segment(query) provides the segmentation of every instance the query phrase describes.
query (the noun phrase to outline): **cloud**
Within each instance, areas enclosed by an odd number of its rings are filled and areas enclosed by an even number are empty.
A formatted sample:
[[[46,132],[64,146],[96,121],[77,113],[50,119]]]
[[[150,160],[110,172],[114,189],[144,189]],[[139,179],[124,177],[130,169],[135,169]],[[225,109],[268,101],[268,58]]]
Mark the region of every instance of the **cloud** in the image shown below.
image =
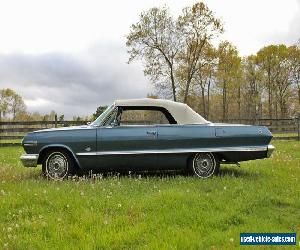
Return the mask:
[[[289,22],[287,23],[286,28],[285,30],[279,31],[277,30],[272,32],[272,33],[268,38],[265,38],[265,40],[274,44],[278,44],[281,43],[289,45],[292,45],[298,42],[300,38],[300,0],[294,0],[292,3],[293,13],[291,17]],[[278,20],[282,22],[285,22],[284,18],[279,15],[278,16]]]
[[[151,87],[143,74],[142,67],[138,64],[132,64],[128,65],[126,62],[127,58],[126,49],[118,44],[98,44],[78,54],[50,53],[36,55],[24,54],[4,54],[0,55],[0,88],[12,88],[22,95],[30,111],[48,112],[54,110],[60,114],[62,113],[69,117],[76,115],[88,115],[94,112],[97,106],[111,104],[115,99],[144,97],[151,91]]]
[[[288,43],[293,44],[297,42],[300,38],[300,0],[297,0],[297,5],[298,3],[297,10],[297,15],[295,15],[290,24],[289,30],[286,36],[286,39],[285,39]]]
[[[70,7],[69,1],[52,1],[40,3],[36,1],[26,1],[16,10],[15,6],[18,1],[8,1],[0,4],[0,28],[1,32],[0,53],[0,88],[13,88],[23,96],[30,111],[49,112],[53,110],[68,117],[75,115],[87,115],[93,113],[97,106],[112,103],[114,99],[144,97],[148,93],[153,91],[148,79],[144,77],[141,63],[126,65],[127,58],[124,35],[129,31],[129,26],[137,21],[140,12],[154,6],[168,5],[175,17],[184,6],[190,6],[196,1],[188,0],[153,0],[124,2],[107,1],[104,5],[101,1],[80,1]],[[262,47],[269,44],[280,43],[293,44],[300,38],[300,0],[280,1],[262,1],[258,0],[246,1],[227,0],[225,6],[221,0],[204,0],[208,5],[225,23],[225,30],[224,39],[228,39],[237,45],[242,55],[254,53]]]

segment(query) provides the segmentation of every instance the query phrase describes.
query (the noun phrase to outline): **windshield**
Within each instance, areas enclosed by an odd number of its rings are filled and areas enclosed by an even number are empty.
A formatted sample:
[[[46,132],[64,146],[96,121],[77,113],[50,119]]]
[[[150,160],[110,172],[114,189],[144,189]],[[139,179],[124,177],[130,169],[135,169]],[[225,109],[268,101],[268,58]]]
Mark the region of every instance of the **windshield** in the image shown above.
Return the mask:
[[[95,121],[91,123],[91,126],[100,126],[104,123],[103,122],[108,115],[113,111],[115,106],[113,105],[109,106]]]

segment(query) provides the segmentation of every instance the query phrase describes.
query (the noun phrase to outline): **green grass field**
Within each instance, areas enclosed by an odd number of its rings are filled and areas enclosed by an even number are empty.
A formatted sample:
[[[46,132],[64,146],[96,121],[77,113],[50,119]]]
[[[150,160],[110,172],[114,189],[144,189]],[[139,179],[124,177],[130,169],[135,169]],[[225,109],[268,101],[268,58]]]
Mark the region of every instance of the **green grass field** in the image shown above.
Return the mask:
[[[3,140],[0,140],[0,143],[5,143],[3,144],[10,143],[21,143],[22,139],[10,139],[6,140],[7,139]]]
[[[298,135],[298,133],[273,133],[273,137],[297,137]]]
[[[24,169],[18,159],[23,150],[19,147],[0,148],[0,249],[122,249],[138,248],[143,249],[231,249],[239,246],[239,232],[296,232],[298,244],[300,233],[300,142],[293,141],[283,142],[273,142],[277,149],[272,158],[243,163],[240,168],[233,166],[223,166],[219,176],[204,180],[180,175],[106,177],[94,179],[80,179],[54,182],[45,180],[40,177],[41,169]]]

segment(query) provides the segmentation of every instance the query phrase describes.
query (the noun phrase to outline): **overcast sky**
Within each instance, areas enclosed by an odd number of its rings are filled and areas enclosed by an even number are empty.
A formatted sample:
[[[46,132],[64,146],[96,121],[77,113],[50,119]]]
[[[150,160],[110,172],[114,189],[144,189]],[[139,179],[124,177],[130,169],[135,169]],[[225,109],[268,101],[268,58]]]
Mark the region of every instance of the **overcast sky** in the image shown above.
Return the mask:
[[[98,1],[84,0],[80,1],[72,0],[51,0],[47,1],[39,0],[0,0],[0,88],[12,88],[24,97],[29,111],[49,112],[54,109],[60,114],[64,113],[68,117],[75,115],[88,115],[93,113],[97,106],[111,103],[114,99],[144,97],[152,91],[148,79],[144,76],[140,63],[126,64],[128,57],[125,44],[125,36],[128,32],[131,24],[136,22],[141,11],[157,6],[168,5],[174,16],[179,14],[183,7],[191,5],[197,1],[184,0],[130,0],[124,1],[120,0]],[[263,46],[276,43],[294,44],[300,37],[300,0],[206,0],[205,2],[214,12],[216,16],[221,18],[225,26],[225,34],[221,37],[234,43],[242,55],[254,53]]]

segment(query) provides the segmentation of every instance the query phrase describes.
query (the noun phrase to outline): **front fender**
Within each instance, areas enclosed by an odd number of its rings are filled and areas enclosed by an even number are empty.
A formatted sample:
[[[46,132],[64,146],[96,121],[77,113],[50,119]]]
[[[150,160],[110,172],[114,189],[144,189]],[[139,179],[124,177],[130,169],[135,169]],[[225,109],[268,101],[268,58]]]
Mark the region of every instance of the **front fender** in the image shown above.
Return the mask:
[[[38,164],[41,164],[43,154],[49,149],[56,148],[64,149],[68,151],[71,154],[75,161],[78,167],[81,168],[80,164],[77,157],[76,156],[76,155],[71,148],[63,144],[53,144],[49,145],[46,145],[41,148],[39,152],[38,160]]]

